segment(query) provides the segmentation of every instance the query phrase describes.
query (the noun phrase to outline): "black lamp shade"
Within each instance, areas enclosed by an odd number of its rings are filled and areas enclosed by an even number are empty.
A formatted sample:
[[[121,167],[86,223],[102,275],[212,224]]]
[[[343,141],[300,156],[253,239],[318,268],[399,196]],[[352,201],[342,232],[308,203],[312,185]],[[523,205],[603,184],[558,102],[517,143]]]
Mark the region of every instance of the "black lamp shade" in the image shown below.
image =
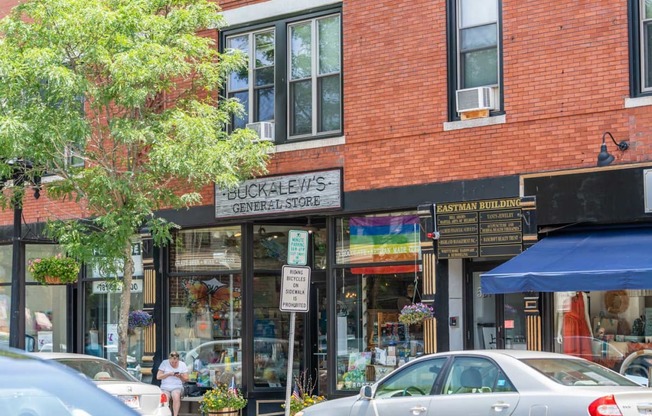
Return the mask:
[[[606,144],[603,142],[601,146],[600,151],[597,158],[597,166],[606,166],[612,163],[614,159],[614,156],[608,153]]]

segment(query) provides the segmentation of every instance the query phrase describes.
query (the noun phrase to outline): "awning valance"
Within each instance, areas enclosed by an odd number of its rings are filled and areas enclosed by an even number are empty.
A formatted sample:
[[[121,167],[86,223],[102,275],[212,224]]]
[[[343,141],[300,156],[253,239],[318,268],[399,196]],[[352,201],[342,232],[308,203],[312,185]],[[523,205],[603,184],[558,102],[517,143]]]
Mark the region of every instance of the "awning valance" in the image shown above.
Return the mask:
[[[555,235],[544,238],[522,253],[485,274],[481,275],[481,289],[483,294],[514,293],[523,292],[592,291],[626,289],[652,289],[652,228],[620,228],[616,229],[586,231]]]

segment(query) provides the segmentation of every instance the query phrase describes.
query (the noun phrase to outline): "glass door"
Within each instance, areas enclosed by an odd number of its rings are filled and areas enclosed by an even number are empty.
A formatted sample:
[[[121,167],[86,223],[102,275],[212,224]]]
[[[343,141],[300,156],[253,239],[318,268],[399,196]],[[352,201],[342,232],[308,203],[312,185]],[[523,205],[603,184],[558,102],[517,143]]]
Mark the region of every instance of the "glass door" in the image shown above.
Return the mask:
[[[466,312],[468,316],[465,321],[469,325],[465,342],[465,349],[527,349],[526,338],[525,295],[521,293],[490,295],[483,294],[481,288],[480,275],[496,265],[492,263],[491,265],[483,265],[482,270],[478,267],[470,272],[470,284],[467,284],[467,307]]]

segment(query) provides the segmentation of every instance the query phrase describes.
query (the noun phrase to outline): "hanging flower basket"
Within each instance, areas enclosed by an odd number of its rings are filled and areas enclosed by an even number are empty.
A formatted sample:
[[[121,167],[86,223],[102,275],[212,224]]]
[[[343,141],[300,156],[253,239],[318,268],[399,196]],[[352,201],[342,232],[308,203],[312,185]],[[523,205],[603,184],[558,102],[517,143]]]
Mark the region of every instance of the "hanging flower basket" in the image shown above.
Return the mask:
[[[434,309],[426,304],[420,303],[413,304],[407,305],[401,310],[399,318],[399,322],[406,324],[415,324],[420,323],[426,319],[432,317],[434,313]]]
[[[66,284],[75,283],[78,279],[80,268],[79,263],[73,258],[57,255],[55,256],[36,259],[29,262],[28,266],[28,270],[32,275],[34,280],[42,284]]]
[[[132,330],[136,328],[145,328],[151,326],[153,323],[153,317],[149,313],[142,310],[134,310],[129,313],[128,320],[128,329]]]

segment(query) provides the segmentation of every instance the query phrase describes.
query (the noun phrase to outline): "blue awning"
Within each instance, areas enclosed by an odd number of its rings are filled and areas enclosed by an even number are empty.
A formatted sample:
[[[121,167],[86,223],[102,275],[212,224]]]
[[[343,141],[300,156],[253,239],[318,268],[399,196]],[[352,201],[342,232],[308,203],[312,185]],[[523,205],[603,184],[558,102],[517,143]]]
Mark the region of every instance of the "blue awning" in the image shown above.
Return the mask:
[[[533,291],[538,292],[579,291],[597,291],[623,289],[652,289],[652,228],[618,228],[620,229],[597,230],[555,235],[544,238],[522,253],[487,273],[481,275],[481,289],[483,294],[514,293]]]

